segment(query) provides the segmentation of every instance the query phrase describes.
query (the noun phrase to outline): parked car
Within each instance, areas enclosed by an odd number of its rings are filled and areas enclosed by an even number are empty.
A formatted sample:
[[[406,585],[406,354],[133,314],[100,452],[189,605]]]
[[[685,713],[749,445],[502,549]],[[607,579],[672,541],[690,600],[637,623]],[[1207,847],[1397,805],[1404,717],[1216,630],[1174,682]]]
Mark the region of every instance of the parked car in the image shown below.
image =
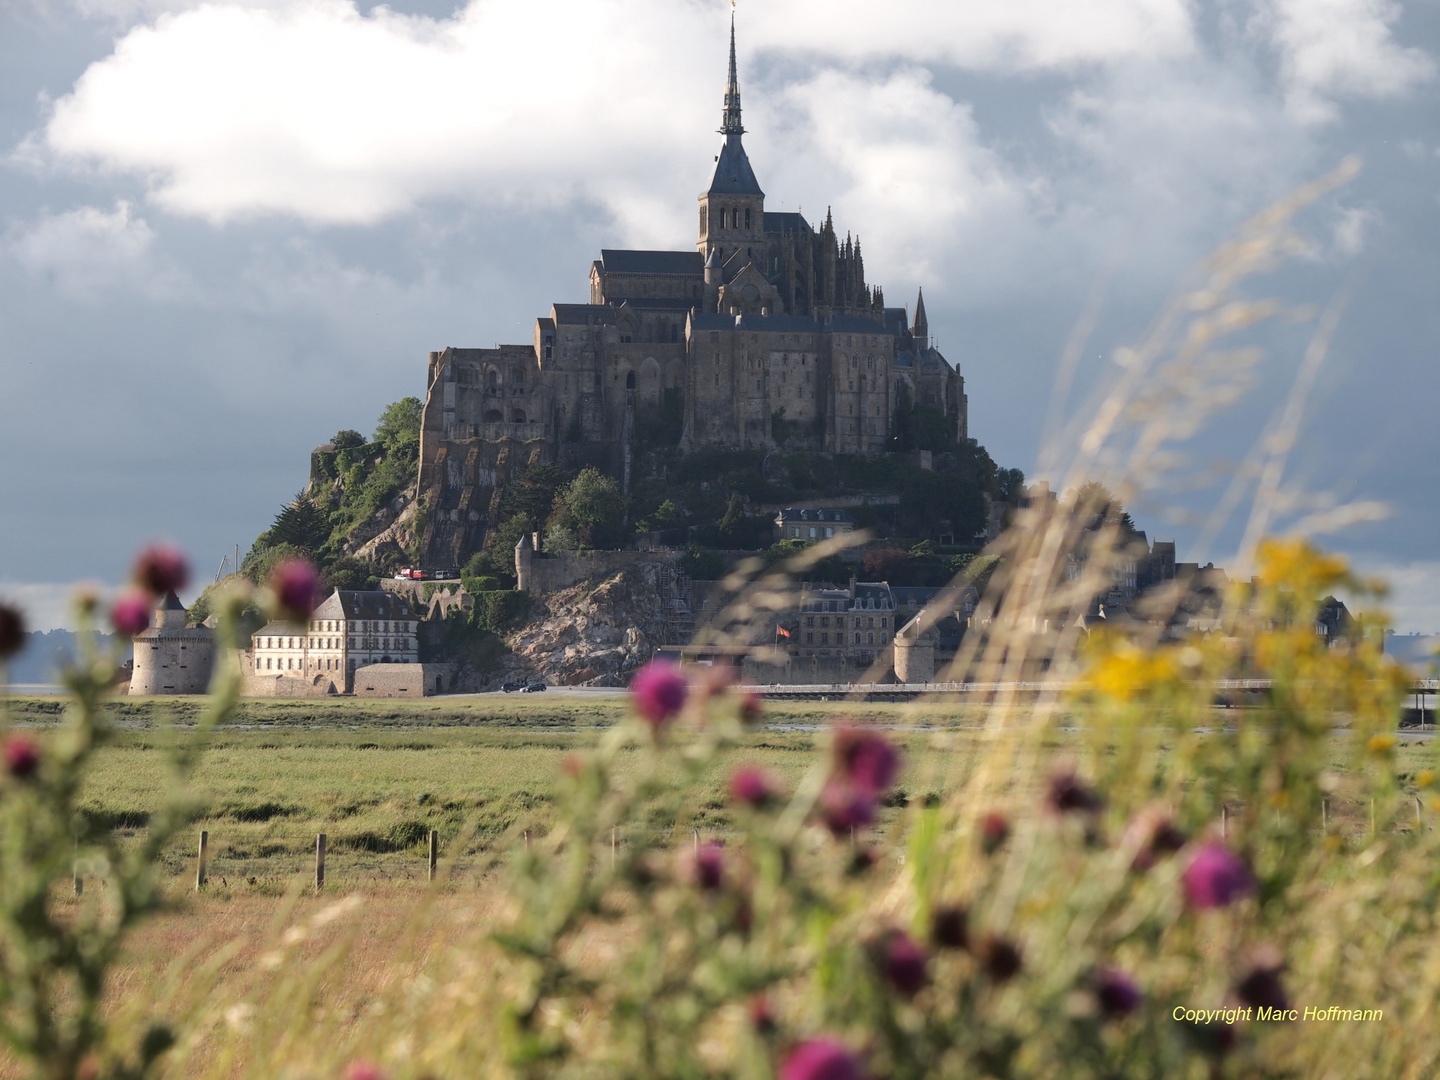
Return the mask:
[[[546,683],[538,681],[524,685],[523,692],[527,693],[544,692],[547,688]]]
[[[502,684],[501,690],[507,694],[518,691],[524,691],[526,688],[526,683],[517,681],[507,681]]]

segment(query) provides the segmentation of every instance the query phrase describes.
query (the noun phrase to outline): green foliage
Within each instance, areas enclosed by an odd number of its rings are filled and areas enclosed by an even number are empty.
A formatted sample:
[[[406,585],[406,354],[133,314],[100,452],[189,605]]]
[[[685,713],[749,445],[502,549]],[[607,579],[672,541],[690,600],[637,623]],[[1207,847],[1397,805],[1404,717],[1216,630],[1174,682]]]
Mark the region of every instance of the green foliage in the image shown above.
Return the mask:
[[[505,589],[508,583],[493,575],[466,575],[462,573],[460,581],[466,592],[473,596],[479,593]],[[427,600],[430,595],[427,591]]]
[[[722,553],[703,549],[696,545],[689,545],[683,551],[681,561],[681,571],[692,579],[705,580],[717,580],[723,577],[726,571],[726,561]]]
[[[531,607],[531,598],[528,593],[516,590],[492,590],[473,593],[474,607],[471,620],[474,627],[496,634],[503,634],[523,622]]]
[[[414,457],[418,461],[418,449],[423,409],[423,404],[417,397],[408,396],[387,406],[380,418],[374,434],[374,441],[384,447],[388,453]]]
[[[772,566],[791,561],[793,567],[805,563],[792,571],[797,580],[841,586],[847,585],[851,577],[855,576],[856,567],[842,559],[839,555],[830,555],[812,562],[807,559],[805,553],[817,543],[813,541],[795,540],[783,540],[772,545],[761,555],[767,565]]]
[[[306,558],[309,554],[306,550],[290,544],[282,543],[263,546],[258,538],[255,544],[242,560],[241,574],[255,584],[263,583],[280,563],[293,558]]]
[[[637,521],[636,528],[637,533],[658,532],[673,528],[681,523],[681,516],[673,501],[666,498],[653,513]]]
[[[337,451],[362,448],[366,441],[361,433],[352,429],[343,429],[335,434],[330,441]]]
[[[549,524],[570,530],[584,547],[601,548],[610,546],[619,541],[624,517],[624,502],[618,482],[592,467],[586,467],[556,495]]]

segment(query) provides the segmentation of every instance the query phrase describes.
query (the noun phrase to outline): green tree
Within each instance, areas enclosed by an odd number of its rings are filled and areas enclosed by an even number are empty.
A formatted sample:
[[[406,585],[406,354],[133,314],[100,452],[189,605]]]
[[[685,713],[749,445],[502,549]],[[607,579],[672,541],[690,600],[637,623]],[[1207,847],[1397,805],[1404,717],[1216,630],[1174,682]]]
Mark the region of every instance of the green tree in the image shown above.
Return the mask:
[[[624,503],[618,482],[592,467],[586,467],[557,494],[550,524],[569,529],[585,547],[605,547],[617,540],[624,520]]]
[[[374,434],[374,441],[380,444],[391,454],[407,454],[413,451],[418,461],[418,451],[423,405],[418,397],[408,396],[387,406],[381,416]]]
[[[337,451],[355,449],[364,446],[366,441],[361,433],[353,429],[343,429],[335,434],[331,439],[331,443]]]
[[[320,505],[303,492],[279,511],[271,528],[266,535],[270,544],[287,544],[315,555],[331,537],[331,527],[328,515]]]

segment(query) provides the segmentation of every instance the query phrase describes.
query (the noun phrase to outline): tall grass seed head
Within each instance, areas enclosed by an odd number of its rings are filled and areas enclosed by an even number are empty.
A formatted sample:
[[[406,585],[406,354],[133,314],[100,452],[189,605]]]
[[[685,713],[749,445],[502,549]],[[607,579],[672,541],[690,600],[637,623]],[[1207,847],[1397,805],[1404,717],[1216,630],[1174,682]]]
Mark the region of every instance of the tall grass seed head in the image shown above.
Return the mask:
[[[129,591],[121,596],[112,606],[110,614],[111,623],[117,633],[132,638],[141,633],[149,627],[151,614],[152,601],[146,594],[136,591]]]
[[[656,733],[681,713],[688,695],[688,684],[679,667],[669,661],[656,660],[648,663],[637,671],[630,685],[632,702],[638,714]]]
[[[834,738],[835,772],[850,785],[873,796],[882,795],[892,786],[899,770],[900,758],[898,751],[882,734],[846,724],[836,727]]]
[[[778,1073],[779,1080],[864,1080],[864,1072],[859,1058],[839,1041],[828,1037],[820,1037],[804,1041],[792,1049],[786,1057]]]
[[[183,554],[173,545],[158,543],[145,547],[138,555],[132,573],[134,584],[155,598],[161,598],[171,591],[180,592],[188,582],[188,564]]]
[[[302,625],[308,621],[312,613],[322,600],[320,575],[315,566],[307,559],[293,558],[280,563],[271,573],[269,581],[271,615],[277,620]]]
[[[1246,862],[1220,842],[1210,842],[1201,847],[1193,857],[1182,875],[1182,884],[1188,903],[1197,910],[1224,907],[1251,893],[1256,886]]]
[[[33,776],[38,769],[40,762],[39,746],[28,736],[13,733],[6,738],[3,749],[3,756],[7,773],[14,779],[25,780]]]

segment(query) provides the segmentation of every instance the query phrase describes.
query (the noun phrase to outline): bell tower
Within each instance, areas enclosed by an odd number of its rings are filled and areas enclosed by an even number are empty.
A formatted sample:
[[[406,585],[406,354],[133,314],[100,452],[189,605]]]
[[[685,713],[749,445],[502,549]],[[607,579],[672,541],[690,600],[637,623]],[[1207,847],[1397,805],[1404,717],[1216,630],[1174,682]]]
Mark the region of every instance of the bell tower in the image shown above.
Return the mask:
[[[699,236],[697,248],[708,264],[717,250],[722,264],[728,264],[737,251],[746,252],[738,266],[752,259],[762,262],[765,242],[764,217],[764,197],[742,144],[741,98],[737,73],[734,16],[732,11],[728,81],[724,97],[721,133],[725,137],[708,190],[699,196]]]

